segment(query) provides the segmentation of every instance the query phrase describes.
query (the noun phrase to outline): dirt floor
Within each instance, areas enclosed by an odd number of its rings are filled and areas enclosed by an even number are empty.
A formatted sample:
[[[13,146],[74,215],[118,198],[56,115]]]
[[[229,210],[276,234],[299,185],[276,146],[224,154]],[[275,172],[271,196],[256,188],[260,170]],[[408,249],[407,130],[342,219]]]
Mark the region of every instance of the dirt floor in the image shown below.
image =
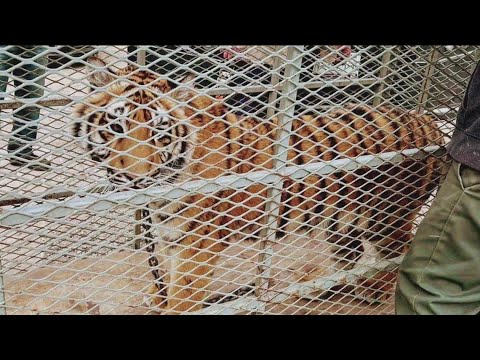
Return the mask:
[[[107,255],[52,264],[39,266],[34,264],[26,271],[4,276],[7,314],[157,314],[143,303],[144,294],[153,280],[148,267],[146,252],[125,249]],[[280,245],[274,247],[275,253],[272,262],[270,289],[279,293],[288,285],[317,277],[328,270],[323,266],[316,266],[312,264],[326,264],[327,257],[314,241],[305,240],[296,242],[295,247]],[[314,293],[310,299],[302,299],[292,296],[278,304],[273,303],[266,306],[260,313],[273,314],[391,314],[393,310],[391,299],[383,303],[369,304],[356,299],[352,294],[340,292],[331,296],[320,299]],[[226,297],[240,288],[249,285],[254,278],[258,253],[253,244],[240,243],[228,249],[220,261],[210,288],[210,298]],[[237,310],[238,314],[250,314],[251,310]],[[253,297],[253,289],[242,296]],[[229,309],[229,302],[221,304],[225,308]]]

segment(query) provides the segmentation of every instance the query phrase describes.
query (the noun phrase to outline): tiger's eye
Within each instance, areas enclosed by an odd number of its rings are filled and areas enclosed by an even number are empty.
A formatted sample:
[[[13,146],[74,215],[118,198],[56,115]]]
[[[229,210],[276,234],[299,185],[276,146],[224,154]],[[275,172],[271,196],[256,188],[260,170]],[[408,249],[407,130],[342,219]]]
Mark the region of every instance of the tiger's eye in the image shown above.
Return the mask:
[[[160,138],[159,137],[158,142],[163,146],[165,146],[170,144],[171,142],[171,138],[168,136],[164,136]]]
[[[123,133],[124,131],[123,127],[120,124],[116,123],[110,123],[109,126],[110,130],[116,133]]]

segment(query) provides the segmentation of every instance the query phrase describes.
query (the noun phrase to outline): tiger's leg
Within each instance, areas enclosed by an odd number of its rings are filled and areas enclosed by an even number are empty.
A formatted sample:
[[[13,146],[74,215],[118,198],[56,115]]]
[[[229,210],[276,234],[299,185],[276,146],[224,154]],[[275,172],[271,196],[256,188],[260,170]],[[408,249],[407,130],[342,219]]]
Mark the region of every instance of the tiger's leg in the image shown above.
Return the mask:
[[[161,239],[155,242],[156,246],[153,246],[153,243],[147,246],[153,248],[149,250],[147,249],[149,256],[148,260],[150,271],[155,279],[155,280],[149,287],[144,297],[144,304],[153,310],[160,310],[166,307],[167,287],[169,280],[169,274],[167,270],[169,267],[169,261],[167,249],[169,244]],[[154,253],[156,254],[150,253],[156,249],[159,249]]]
[[[332,217],[332,221],[327,230],[327,236],[326,240],[333,246],[332,255],[335,262],[335,267],[340,270],[345,270],[353,268],[364,252],[364,250],[361,238],[361,233],[357,223],[361,220],[358,214],[354,212],[345,211],[341,210],[334,213]]]
[[[384,209],[389,213],[388,217],[381,219],[379,223],[372,229],[373,233],[369,238],[370,243],[374,245],[378,258],[385,260],[396,258],[406,251],[408,244],[412,238],[413,222],[417,212],[407,208],[403,208],[397,204],[393,204]],[[388,301],[393,295],[397,273],[396,269],[389,271],[379,271],[368,277],[363,276],[358,279],[357,286],[355,291],[356,295],[371,303]]]
[[[165,308],[167,303],[167,290],[166,292],[168,281],[168,274],[164,274],[158,281],[151,284],[148,289],[144,298],[144,302],[147,306],[151,308],[160,310]]]
[[[372,209],[373,213],[370,220],[370,224],[367,228],[370,233],[369,242],[375,246],[379,259],[386,260],[397,258],[408,250],[409,244],[413,237],[413,223],[421,208],[427,201],[432,191],[438,186],[440,179],[435,168],[440,166],[437,159],[430,157],[423,162],[408,160],[395,167],[380,169],[383,174],[376,178],[379,185],[373,191],[377,193],[377,198],[382,200]],[[359,279],[357,293],[369,302],[385,301],[392,297],[396,281],[397,270],[390,271],[380,271],[368,278],[364,277]],[[435,170],[435,174],[428,173]]]
[[[364,253],[364,249],[362,241],[362,230],[365,226],[364,208],[365,202],[369,199],[358,199],[363,194],[357,189],[368,186],[363,179],[352,173],[335,173],[325,180],[325,191],[327,194],[323,203],[323,211],[320,213],[322,218],[321,223],[328,222],[322,227],[325,229],[326,241],[330,244],[333,249],[331,253],[337,271],[350,269],[355,266]],[[368,195],[368,188],[365,189]]]
[[[166,307],[167,301],[167,288],[169,281],[169,272],[168,274],[169,262],[167,243],[161,241],[156,244],[161,249],[155,254],[150,256],[149,259],[150,271],[156,271],[158,277],[149,287],[144,297],[144,303],[153,310],[160,310]],[[152,261],[152,259],[156,259],[156,261]]]
[[[202,308],[207,294],[206,289],[210,282],[219,253],[227,247],[218,240],[218,232],[209,232],[209,226],[204,226],[197,231],[197,234],[189,235],[180,241],[179,244],[170,248],[171,260],[169,275],[169,283],[167,289],[167,304],[164,313],[169,314],[178,314],[184,312],[189,312],[196,311]],[[206,240],[203,236],[209,236]]]
[[[340,272],[346,275],[346,271],[354,268],[366,262],[371,262],[375,257],[376,251],[373,246],[368,244],[365,239],[364,234],[362,216],[356,213],[343,211],[337,215],[333,214],[322,222],[316,226],[319,231],[312,234],[322,245],[318,258],[320,262],[316,264],[316,270],[309,273],[306,279],[308,280],[325,277],[332,276]],[[356,284],[340,283],[330,288],[328,293],[322,292],[317,294],[331,295],[349,292],[356,288]]]

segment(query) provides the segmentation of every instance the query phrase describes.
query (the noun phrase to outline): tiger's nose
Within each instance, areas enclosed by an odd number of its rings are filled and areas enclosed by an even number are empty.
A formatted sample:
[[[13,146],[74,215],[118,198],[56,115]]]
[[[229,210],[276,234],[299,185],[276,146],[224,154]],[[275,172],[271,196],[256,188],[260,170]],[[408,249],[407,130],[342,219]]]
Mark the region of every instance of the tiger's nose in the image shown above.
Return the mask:
[[[133,155],[120,155],[110,161],[109,166],[119,172],[125,173],[127,175],[132,179],[148,174],[150,172],[149,157],[140,157]]]
[[[110,166],[107,167],[107,172],[110,178],[115,179],[124,179],[133,180],[138,177],[136,175],[124,170],[120,168],[114,167],[110,165]]]
[[[121,140],[117,141],[112,152],[112,157],[109,165],[114,168],[121,171],[127,172],[132,178],[148,174],[151,168],[151,161],[154,161],[156,149],[148,144],[144,144],[149,140],[147,133],[136,128],[129,137]]]

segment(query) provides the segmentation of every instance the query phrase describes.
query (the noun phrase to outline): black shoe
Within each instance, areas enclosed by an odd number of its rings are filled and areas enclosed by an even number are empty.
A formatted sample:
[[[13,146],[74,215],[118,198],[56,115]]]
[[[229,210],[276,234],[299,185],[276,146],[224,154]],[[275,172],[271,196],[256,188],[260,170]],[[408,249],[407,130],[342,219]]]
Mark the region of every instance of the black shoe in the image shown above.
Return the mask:
[[[25,166],[30,169],[37,171],[45,171],[49,170],[51,166],[51,162],[45,159],[42,159],[32,153],[26,154],[19,154],[15,157],[11,156],[10,163],[15,166]]]

